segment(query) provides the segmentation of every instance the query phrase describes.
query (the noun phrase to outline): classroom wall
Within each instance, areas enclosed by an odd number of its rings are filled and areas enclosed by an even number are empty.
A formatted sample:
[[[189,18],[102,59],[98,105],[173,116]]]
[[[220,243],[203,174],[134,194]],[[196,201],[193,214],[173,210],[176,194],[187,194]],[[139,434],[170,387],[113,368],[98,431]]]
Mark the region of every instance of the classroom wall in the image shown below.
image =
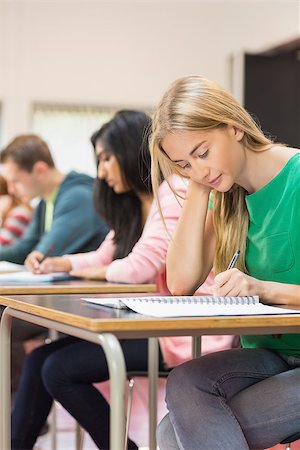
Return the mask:
[[[92,104],[122,107],[154,107],[167,85],[176,77],[193,73],[203,73],[230,88],[229,58],[231,54],[239,54],[243,51],[259,51],[295,37],[299,32],[299,1],[183,1],[84,1],[26,1],[0,1],[0,102],[2,106],[2,145],[18,133],[30,131],[30,115],[33,102],[54,102],[72,104]]]

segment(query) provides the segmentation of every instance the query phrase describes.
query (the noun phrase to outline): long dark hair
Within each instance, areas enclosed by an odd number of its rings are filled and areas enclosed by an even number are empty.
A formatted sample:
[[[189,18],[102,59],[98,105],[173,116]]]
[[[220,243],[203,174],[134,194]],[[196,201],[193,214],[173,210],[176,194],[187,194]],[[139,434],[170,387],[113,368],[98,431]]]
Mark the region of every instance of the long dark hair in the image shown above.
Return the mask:
[[[133,247],[140,237],[143,229],[141,201],[136,193],[152,193],[152,188],[150,180],[150,169],[151,163],[148,142],[151,118],[143,112],[123,110],[116,113],[112,119],[92,135],[91,139],[94,149],[98,142],[118,159],[123,179],[130,188],[129,192],[118,194],[103,180],[97,179],[95,184],[94,199],[96,209],[106,221],[110,229],[114,230],[114,242],[116,246],[113,259],[125,258],[131,251]]]

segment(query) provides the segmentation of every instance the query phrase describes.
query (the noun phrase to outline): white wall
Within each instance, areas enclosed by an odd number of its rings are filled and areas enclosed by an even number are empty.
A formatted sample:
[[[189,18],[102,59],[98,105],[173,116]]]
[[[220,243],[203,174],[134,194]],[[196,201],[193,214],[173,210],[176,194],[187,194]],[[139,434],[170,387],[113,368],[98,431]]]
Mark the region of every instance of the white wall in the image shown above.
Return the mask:
[[[29,131],[31,106],[33,102],[85,103],[114,106],[153,107],[169,83],[179,76],[194,73],[201,73],[229,87],[228,70],[228,55],[244,50],[256,52],[295,37],[299,34],[299,0],[268,1],[148,1],[71,1],[28,1],[0,0],[0,101],[2,105],[2,144],[18,133]]]

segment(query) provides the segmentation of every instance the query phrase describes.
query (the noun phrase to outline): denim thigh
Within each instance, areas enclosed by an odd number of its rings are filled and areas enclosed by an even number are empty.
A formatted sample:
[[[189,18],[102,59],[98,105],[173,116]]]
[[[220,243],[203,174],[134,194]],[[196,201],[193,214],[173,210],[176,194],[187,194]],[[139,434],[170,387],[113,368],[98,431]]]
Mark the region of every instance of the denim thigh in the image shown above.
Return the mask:
[[[242,450],[252,448],[263,448],[269,446],[269,440],[272,440],[271,444],[276,443],[290,434],[291,428],[295,429],[297,425],[297,400],[293,413],[293,420],[275,425],[272,432],[266,432],[266,424],[273,420],[278,416],[276,408],[283,406],[288,407],[288,403],[283,401],[285,394],[285,390],[290,390],[290,381],[288,377],[292,371],[298,384],[297,368],[292,370],[288,363],[279,355],[268,350],[260,349],[235,349],[226,351],[214,353],[188,362],[176,368],[171,372],[167,385],[167,402],[170,413],[170,419],[179,442],[179,448],[194,450]],[[256,429],[264,429],[264,438],[268,437],[268,442],[260,442],[262,433],[257,433],[257,438],[247,431],[257,406],[266,412],[271,412],[268,417],[264,417],[264,411],[255,424]],[[283,380],[273,380],[268,387],[262,382],[270,378],[274,379],[279,374],[283,375]],[[275,401],[279,384],[282,394],[279,401]],[[255,385],[255,396],[246,393]],[[270,395],[273,401],[268,402]],[[290,421],[293,427],[287,426]],[[247,410],[251,411],[248,418]]]

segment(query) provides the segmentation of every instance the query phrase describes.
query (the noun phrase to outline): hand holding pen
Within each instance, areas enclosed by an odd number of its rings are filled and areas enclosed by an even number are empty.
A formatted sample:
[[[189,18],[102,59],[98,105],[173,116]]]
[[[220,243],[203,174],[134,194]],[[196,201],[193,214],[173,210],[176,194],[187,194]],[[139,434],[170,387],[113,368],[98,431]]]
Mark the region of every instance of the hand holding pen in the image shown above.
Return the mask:
[[[220,273],[216,275],[215,280],[214,291],[214,295],[226,296],[229,295],[235,296],[240,294],[236,293],[238,289],[234,280],[231,273],[227,271],[233,269],[240,255],[240,250],[237,250],[233,256],[225,272]]]
[[[30,253],[27,257],[25,261],[25,266],[33,273],[40,273],[39,268],[41,263],[48,257],[52,254],[55,248],[54,244],[53,244],[49,246],[47,250],[44,254],[38,251],[34,251]]]
[[[214,290],[214,295],[223,296],[244,296],[261,295],[262,285],[261,286],[262,281],[254,278],[248,275],[242,271],[234,267],[239,256],[241,251],[237,250],[229,264],[227,270],[216,275],[215,279]]]

